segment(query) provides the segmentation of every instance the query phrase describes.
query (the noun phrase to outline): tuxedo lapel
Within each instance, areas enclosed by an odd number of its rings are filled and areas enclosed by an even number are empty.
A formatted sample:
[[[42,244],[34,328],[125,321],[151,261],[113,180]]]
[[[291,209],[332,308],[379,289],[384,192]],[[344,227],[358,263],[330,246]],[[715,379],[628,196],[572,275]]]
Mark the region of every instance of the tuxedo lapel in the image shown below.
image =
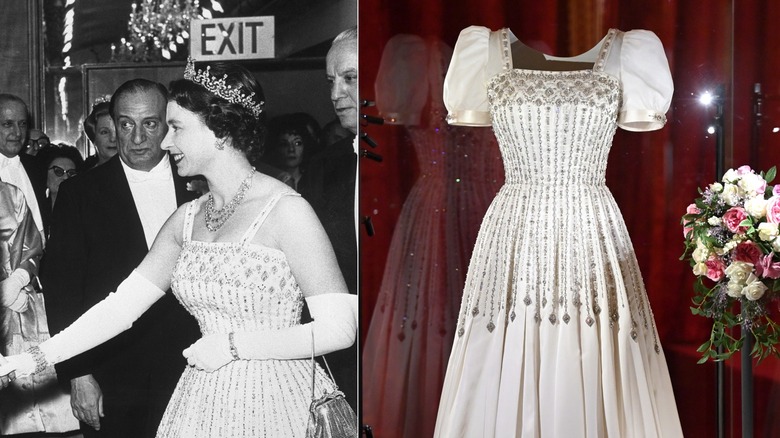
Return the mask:
[[[46,170],[36,161],[35,157],[26,154],[22,152],[19,156],[20,161],[31,183],[42,219],[44,223],[44,228],[48,229],[49,222],[51,214],[51,206],[46,196]]]
[[[102,198],[104,202],[105,208],[114,210],[113,216],[116,218],[116,226],[125,230],[134,250],[145,254],[148,250],[142,224],[127,179],[118,154],[104,164],[107,171],[109,184],[104,187],[100,188],[104,194]]]

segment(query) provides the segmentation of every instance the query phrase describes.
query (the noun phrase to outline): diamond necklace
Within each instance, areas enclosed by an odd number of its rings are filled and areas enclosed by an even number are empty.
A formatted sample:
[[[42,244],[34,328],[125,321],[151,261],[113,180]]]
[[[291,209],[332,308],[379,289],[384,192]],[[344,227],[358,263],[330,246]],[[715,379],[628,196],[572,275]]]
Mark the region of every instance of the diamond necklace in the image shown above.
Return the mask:
[[[244,198],[246,193],[251,186],[253,176],[256,168],[252,167],[250,174],[242,181],[238,191],[230,201],[220,209],[214,209],[214,198],[210,191],[206,205],[205,222],[207,229],[212,232],[217,232],[233,214]]]

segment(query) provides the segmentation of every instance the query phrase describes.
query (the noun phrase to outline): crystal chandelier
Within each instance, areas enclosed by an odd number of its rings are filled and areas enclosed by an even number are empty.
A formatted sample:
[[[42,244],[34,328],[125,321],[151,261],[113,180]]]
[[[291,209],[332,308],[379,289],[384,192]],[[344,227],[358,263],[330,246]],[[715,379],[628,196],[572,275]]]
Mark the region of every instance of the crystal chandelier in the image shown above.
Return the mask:
[[[211,18],[211,11],[206,8],[200,9],[199,0],[142,0],[140,4],[133,3],[128,26],[128,39],[122,38],[120,45],[111,44],[112,53],[111,62],[155,62],[173,59],[185,45],[189,37],[190,21],[194,19]],[[221,6],[217,0],[211,0],[212,8],[216,11],[223,12]]]

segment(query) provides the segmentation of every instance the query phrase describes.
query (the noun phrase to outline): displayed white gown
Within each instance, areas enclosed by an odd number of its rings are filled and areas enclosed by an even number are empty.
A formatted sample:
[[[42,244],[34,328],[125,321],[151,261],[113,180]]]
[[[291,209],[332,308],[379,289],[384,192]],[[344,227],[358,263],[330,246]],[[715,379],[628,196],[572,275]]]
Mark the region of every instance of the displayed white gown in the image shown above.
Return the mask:
[[[484,217],[469,267],[453,345],[440,402],[435,437],[682,437],[682,433],[669,375],[631,241],[620,212],[605,182],[607,159],[616,127],[639,132],[662,128],[674,88],[662,43],[653,32],[641,30],[623,32],[612,29],[595,48],[574,58],[545,57],[551,61],[593,63],[592,69],[569,71],[529,70],[513,66],[512,43],[520,44],[508,28],[496,31],[474,26],[461,31],[443,88],[450,123],[478,126],[492,125],[503,155],[506,181]]]

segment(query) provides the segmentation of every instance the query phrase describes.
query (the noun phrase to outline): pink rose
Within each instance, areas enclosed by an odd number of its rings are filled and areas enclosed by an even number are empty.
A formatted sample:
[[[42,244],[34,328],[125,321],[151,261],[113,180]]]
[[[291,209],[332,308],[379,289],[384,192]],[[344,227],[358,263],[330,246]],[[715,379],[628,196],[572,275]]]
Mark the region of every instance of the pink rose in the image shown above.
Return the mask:
[[[766,216],[769,223],[777,224],[780,223],[780,195],[773,195],[767,202],[766,210],[767,210]]]
[[[721,280],[724,275],[725,265],[721,259],[717,257],[712,257],[706,261],[705,264],[707,268],[706,277],[713,281],[717,282]]]
[[[733,254],[733,260],[740,261],[753,264],[753,265],[757,265],[763,254],[761,250],[755,243],[751,242],[741,242],[735,247]]]
[[[698,207],[694,204],[690,204],[686,209],[686,214],[700,214],[701,212]],[[685,226],[683,230],[684,234],[684,238],[685,236],[686,238],[693,228],[689,226]]]
[[[723,215],[722,219],[724,223],[729,230],[734,233],[744,233],[747,229],[747,227],[738,225],[747,218],[747,213],[743,208],[739,207],[732,207]],[[780,205],[778,208],[778,218],[780,218]]]
[[[759,277],[776,279],[780,278],[780,263],[773,263],[773,252],[760,258],[759,262],[756,266],[756,272]]]
[[[747,165],[742,165],[744,166],[740,166],[737,170],[737,174],[741,176],[752,172],[752,169]]]
[[[778,185],[773,186],[773,191],[772,189],[773,196],[780,196],[780,184],[776,184]]]

